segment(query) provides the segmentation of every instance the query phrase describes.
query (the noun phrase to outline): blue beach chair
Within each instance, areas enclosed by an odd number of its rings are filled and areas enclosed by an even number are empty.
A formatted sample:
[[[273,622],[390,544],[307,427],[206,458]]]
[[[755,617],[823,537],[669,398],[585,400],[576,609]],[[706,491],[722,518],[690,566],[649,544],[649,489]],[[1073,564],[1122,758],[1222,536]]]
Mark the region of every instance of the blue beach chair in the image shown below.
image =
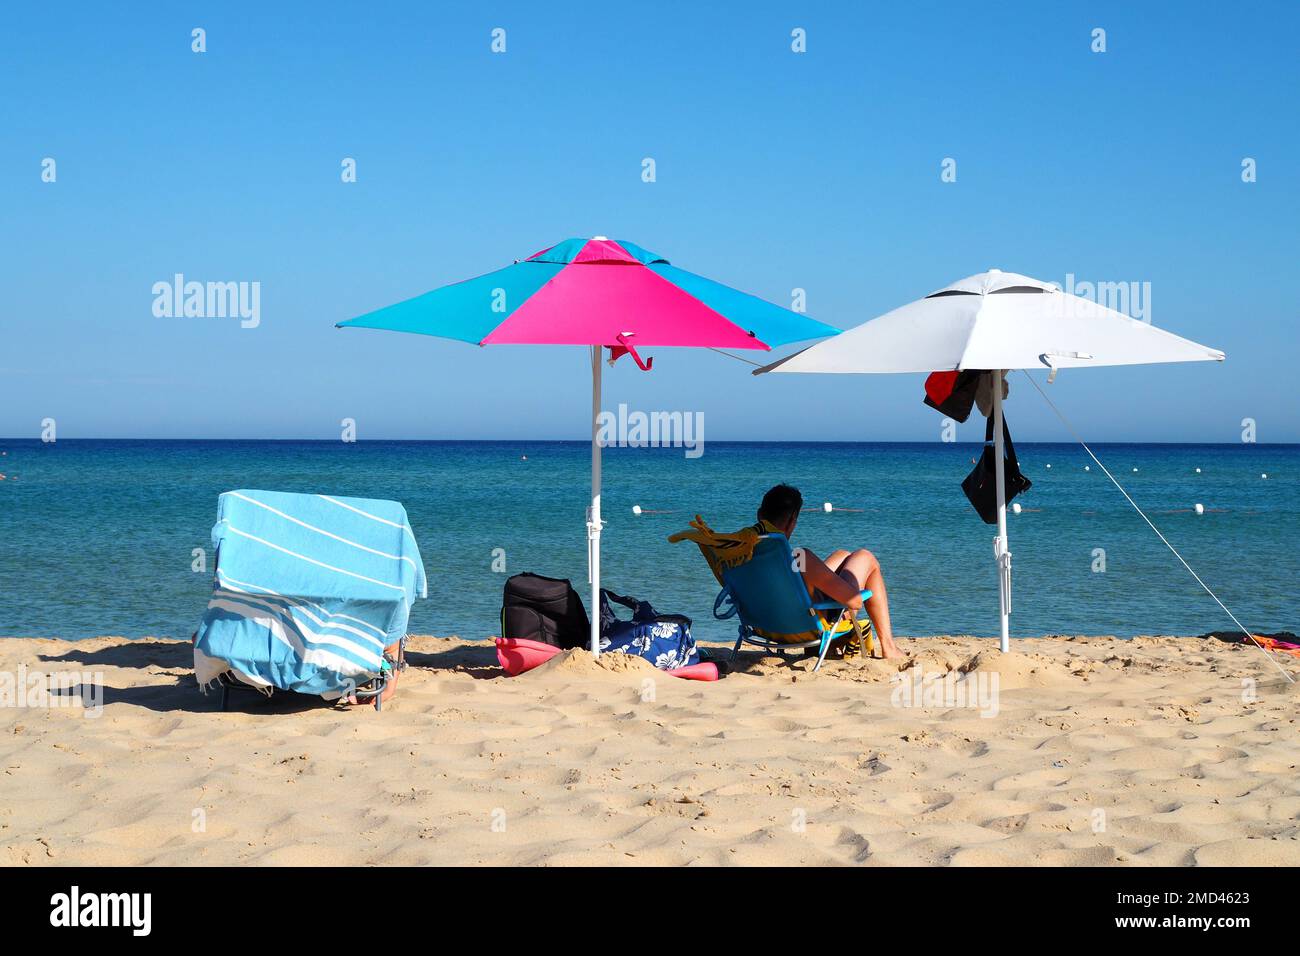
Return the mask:
[[[772,533],[761,536],[749,561],[722,571],[723,587],[715,600],[714,617],[723,620],[739,615],[739,635],[731,656],[734,662],[743,643],[774,650],[783,656],[786,650],[818,646],[819,650],[815,671],[821,667],[831,640],[853,631],[858,633],[865,653],[870,653],[872,642],[870,621],[863,625],[848,608],[835,601],[813,602],[801,575],[795,568],[795,560],[788,539],[782,534]],[[863,601],[871,597],[872,591],[861,591]]]

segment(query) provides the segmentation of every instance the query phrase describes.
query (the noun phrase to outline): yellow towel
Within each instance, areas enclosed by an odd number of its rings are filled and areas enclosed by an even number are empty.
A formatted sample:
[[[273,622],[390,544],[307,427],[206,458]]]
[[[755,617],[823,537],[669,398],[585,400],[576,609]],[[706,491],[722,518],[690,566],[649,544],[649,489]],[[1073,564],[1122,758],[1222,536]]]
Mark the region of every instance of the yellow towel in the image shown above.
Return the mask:
[[[763,519],[756,524],[731,533],[714,532],[704,521],[701,516],[696,515],[689,528],[669,536],[668,541],[672,543],[688,540],[696,543],[718,582],[722,584],[722,571],[744,563],[750,559],[761,534],[780,533],[780,529]]]

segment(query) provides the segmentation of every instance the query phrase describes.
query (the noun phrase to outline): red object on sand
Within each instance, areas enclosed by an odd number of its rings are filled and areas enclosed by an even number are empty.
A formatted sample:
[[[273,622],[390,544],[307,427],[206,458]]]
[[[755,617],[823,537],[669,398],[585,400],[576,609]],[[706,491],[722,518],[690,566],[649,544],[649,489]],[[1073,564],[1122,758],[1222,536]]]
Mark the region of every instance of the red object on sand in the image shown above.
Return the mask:
[[[685,679],[711,682],[720,679],[716,664],[709,662],[700,663],[666,671],[670,675]]]
[[[498,660],[501,666],[509,675],[514,676],[543,664],[560,652],[561,648],[540,642],[523,639],[508,639],[499,637],[495,639]]]
[[[496,637],[495,642],[499,664],[512,677],[545,663],[561,652],[561,648],[540,642],[523,639],[511,639]],[[670,675],[684,679],[704,681],[716,681],[719,675],[716,665],[710,661],[664,672]]]

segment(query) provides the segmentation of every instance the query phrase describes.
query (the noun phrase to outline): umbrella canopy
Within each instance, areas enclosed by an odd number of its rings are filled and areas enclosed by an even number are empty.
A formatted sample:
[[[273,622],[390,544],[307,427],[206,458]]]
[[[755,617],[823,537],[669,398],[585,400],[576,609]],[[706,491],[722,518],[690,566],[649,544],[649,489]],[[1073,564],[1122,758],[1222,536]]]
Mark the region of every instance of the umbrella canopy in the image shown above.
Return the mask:
[[[791,342],[834,334],[835,328],[671,265],[668,260],[626,240],[568,239],[502,269],[433,291],[338,324],[342,327],[366,327],[427,334],[481,344],[542,344],[602,346],[682,346],[765,350]]]
[[[838,335],[833,341],[815,345],[767,367],[761,371],[845,373],[929,372],[938,370],[1055,368],[1223,360],[1224,353],[1180,337],[1039,280],[1018,274],[991,270],[964,279]]]
[[[581,345],[590,347],[592,370],[592,496],[587,518],[589,579],[591,584],[591,653],[599,654],[599,576],[601,447],[598,439],[603,349],[610,348],[610,362],[627,353],[646,371],[652,366],[636,352],[641,347],[666,346],[768,350],[777,345],[835,334],[836,328],[673,266],[668,260],[631,242],[600,237],[568,239],[496,271],[436,290],[338,324],[342,327],[376,328],[437,336],[484,345],[507,344]]]
[[[966,278],[754,372],[892,373],[987,369],[1000,377],[1007,369],[1057,368],[1224,360],[1224,353],[1180,337],[1028,276],[992,270]],[[999,569],[1002,650],[1009,650],[1009,618],[1011,611],[1011,555],[1007,544],[1001,387],[992,388],[998,531],[993,548]]]

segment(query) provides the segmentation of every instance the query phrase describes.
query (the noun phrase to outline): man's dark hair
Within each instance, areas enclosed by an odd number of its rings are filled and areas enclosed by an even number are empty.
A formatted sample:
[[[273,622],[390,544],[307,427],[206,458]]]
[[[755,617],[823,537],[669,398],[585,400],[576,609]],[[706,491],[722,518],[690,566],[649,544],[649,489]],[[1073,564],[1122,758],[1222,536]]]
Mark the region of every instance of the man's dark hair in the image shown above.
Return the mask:
[[[758,517],[777,525],[782,525],[801,511],[803,502],[802,495],[796,488],[783,483],[773,487],[765,494],[758,511]]]

